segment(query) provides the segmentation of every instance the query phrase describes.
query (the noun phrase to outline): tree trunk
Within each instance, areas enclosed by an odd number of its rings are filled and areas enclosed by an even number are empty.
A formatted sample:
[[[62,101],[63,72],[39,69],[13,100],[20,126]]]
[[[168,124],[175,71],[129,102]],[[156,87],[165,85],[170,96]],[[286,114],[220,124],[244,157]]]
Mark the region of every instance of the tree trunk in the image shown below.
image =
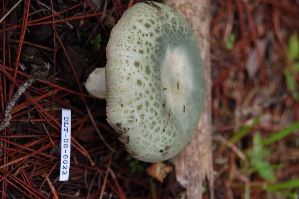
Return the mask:
[[[175,164],[177,181],[187,189],[187,199],[198,199],[202,198],[203,182],[208,178],[210,191],[210,198],[214,198],[213,193],[213,177],[211,139],[211,80],[209,34],[210,18],[210,4],[209,0],[164,0],[165,3],[173,7],[185,17],[190,24],[198,41],[201,51],[201,56],[205,67],[206,87],[206,99],[204,108],[197,129],[192,138],[188,146],[176,157],[171,161]]]

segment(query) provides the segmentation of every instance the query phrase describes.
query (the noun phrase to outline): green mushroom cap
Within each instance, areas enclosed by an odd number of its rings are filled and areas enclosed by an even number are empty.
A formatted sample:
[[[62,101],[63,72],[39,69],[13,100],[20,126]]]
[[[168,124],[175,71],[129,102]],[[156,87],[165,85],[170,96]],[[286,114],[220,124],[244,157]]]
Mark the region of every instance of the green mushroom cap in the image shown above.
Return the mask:
[[[107,48],[106,84],[107,94],[107,122],[115,129],[126,149],[133,157],[146,162],[156,162],[170,159],[179,153],[188,143],[197,126],[204,103],[205,89],[204,69],[200,56],[200,52],[192,31],[185,19],[172,8],[159,3],[150,2],[136,4],[128,10],[124,14],[112,31]]]

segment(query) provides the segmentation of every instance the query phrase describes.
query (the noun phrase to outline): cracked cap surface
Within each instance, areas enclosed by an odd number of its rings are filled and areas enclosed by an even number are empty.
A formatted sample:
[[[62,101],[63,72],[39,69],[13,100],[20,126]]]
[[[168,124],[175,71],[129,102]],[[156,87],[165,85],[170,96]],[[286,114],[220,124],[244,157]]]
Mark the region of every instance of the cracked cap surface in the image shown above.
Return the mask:
[[[128,10],[124,14],[112,31],[107,48],[106,84],[107,92],[107,121],[117,132],[121,141],[129,153],[136,158],[148,162],[157,162],[172,158],[186,146],[195,130],[204,104],[205,89],[204,70],[198,46],[191,29],[185,19],[173,9],[163,4],[150,2],[152,5],[141,3],[136,4]]]

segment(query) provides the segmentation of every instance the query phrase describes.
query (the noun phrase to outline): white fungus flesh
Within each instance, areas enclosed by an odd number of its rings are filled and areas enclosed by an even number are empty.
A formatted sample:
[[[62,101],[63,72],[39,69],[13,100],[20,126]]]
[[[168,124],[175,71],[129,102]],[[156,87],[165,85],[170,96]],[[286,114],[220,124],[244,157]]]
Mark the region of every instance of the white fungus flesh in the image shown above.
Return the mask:
[[[205,88],[204,71],[198,46],[191,29],[185,19],[173,9],[163,4],[151,2],[147,3],[139,3],[127,10],[112,31],[107,48],[106,82],[107,94],[107,122],[115,129],[126,149],[133,157],[146,162],[157,162],[169,159],[178,154],[188,143],[197,126],[204,102]]]

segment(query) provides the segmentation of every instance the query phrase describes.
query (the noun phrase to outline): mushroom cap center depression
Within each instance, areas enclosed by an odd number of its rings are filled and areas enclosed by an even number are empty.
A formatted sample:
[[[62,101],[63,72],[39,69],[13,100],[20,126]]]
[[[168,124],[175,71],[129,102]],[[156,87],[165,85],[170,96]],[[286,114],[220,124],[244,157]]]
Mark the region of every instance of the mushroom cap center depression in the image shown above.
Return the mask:
[[[118,133],[128,152],[133,156],[143,161],[154,162],[165,160],[174,156],[187,144],[196,128],[201,112],[204,100],[205,86],[202,64],[197,43],[190,28],[185,20],[171,8],[162,4],[155,3],[156,6],[140,3],[135,5],[126,12],[112,31],[107,50],[106,82],[107,92],[107,121]]]

